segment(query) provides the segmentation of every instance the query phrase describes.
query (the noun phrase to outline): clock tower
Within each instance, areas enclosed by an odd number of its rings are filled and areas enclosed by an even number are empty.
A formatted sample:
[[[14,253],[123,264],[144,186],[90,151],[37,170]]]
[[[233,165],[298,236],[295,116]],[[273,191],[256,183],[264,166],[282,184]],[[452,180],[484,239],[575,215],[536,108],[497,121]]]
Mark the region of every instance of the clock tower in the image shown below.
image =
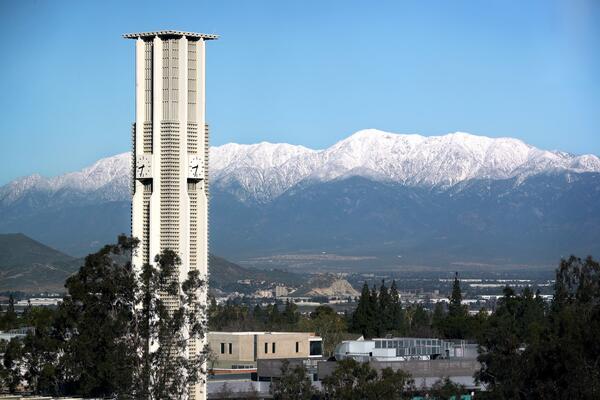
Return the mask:
[[[132,236],[141,240],[138,250],[133,256],[133,265],[139,272],[144,263],[153,263],[156,255],[167,248],[174,251],[181,257],[181,266],[178,274],[180,283],[186,280],[189,270],[197,270],[205,278],[208,272],[208,128],[205,117],[205,42],[217,39],[217,35],[166,30],[162,31],[125,34],[125,38],[134,39],[136,44],[135,90],[136,96],[135,121],[133,125],[132,184]],[[205,375],[199,382],[188,389],[188,398],[195,400],[206,399]],[[206,343],[198,341],[189,344],[187,357],[199,357]],[[178,307],[178,298],[165,296],[164,303],[174,308]],[[202,306],[206,306],[206,290],[198,296]]]

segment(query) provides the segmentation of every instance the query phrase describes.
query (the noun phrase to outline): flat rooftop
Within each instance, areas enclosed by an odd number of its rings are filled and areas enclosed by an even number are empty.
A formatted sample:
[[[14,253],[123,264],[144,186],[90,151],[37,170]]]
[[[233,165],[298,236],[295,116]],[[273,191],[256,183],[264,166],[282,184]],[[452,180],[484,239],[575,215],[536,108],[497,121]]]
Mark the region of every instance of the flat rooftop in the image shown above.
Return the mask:
[[[189,32],[172,30],[162,30],[160,31],[144,32],[123,34],[123,38],[129,39],[148,38],[152,38],[156,36],[176,36],[180,37],[185,36],[191,38],[201,38],[205,40],[216,40],[219,36],[214,34],[210,34]]]
[[[208,334],[231,335],[286,335],[309,334],[307,335],[317,337],[314,332],[289,332],[257,331],[247,331],[237,332],[215,331],[209,331]]]

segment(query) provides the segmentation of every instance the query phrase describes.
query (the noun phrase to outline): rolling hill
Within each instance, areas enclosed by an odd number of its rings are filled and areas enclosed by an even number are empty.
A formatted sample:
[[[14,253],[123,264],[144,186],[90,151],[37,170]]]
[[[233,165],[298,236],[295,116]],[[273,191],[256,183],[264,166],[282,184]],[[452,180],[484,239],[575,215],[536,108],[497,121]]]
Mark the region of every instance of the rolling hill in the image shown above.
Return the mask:
[[[28,292],[63,291],[65,279],[79,268],[79,260],[36,241],[22,234],[0,234],[0,291],[23,291]]]
[[[79,269],[84,259],[72,257],[21,234],[0,234],[0,291],[46,292],[44,291],[63,292],[65,280]],[[238,288],[237,281],[249,279],[258,282],[264,282],[267,286],[276,282],[288,285],[297,285],[301,279],[298,275],[287,272],[274,270],[270,271],[244,268],[217,256],[210,255],[209,261],[210,281],[211,288],[227,291]]]

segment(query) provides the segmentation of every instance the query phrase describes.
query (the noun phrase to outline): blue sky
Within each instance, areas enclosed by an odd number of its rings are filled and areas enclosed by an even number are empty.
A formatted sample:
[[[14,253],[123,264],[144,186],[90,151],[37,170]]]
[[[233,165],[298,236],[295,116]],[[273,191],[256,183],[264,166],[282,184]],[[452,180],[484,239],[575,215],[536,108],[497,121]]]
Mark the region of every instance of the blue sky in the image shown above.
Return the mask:
[[[490,136],[514,136],[541,148],[600,154],[600,4],[597,0],[534,1],[188,1],[5,1],[0,1],[0,32],[3,44],[0,66],[0,160],[0,184],[36,172],[49,176],[78,169],[100,158],[129,150],[131,123],[134,117],[134,43],[121,38],[122,33],[163,29],[177,29],[221,34],[221,40],[210,42],[207,51],[207,110],[214,145],[230,142],[251,143],[260,141],[287,142],[322,149],[362,128],[375,128],[401,133],[442,134],[459,130]]]

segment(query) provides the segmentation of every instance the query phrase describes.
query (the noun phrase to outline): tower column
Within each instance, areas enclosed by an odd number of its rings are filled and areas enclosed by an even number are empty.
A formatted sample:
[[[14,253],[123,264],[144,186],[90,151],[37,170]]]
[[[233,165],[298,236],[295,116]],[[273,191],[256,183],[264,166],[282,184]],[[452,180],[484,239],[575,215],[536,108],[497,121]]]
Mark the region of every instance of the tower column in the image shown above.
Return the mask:
[[[201,276],[206,277],[208,273],[208,144],[205,120],[205,41],[218,39],[217,35],[174,31],[158,31],[128,34],[123,37],[136,40],[136,116],[133,130],[132,181],[132,235],[140,240],[139,248],[132,258],[134,269],[139,272],[145,263],[154,263],[154,256],[167,249],[175,251],[182,259],[178,276],[180,284],[186,279],[190,270],[198,270]],[[206,375],[200,377],[200,383],[188,387],[188,399],[206,400]],[[184,355],[193,359],[202,358],[205,340],[194,340],[189,343]],[[162,299],[167,307],[178,307],[179,298],[166,296]],[[205,288],[199,295],[198,308],[204,308],[207,304]]]

